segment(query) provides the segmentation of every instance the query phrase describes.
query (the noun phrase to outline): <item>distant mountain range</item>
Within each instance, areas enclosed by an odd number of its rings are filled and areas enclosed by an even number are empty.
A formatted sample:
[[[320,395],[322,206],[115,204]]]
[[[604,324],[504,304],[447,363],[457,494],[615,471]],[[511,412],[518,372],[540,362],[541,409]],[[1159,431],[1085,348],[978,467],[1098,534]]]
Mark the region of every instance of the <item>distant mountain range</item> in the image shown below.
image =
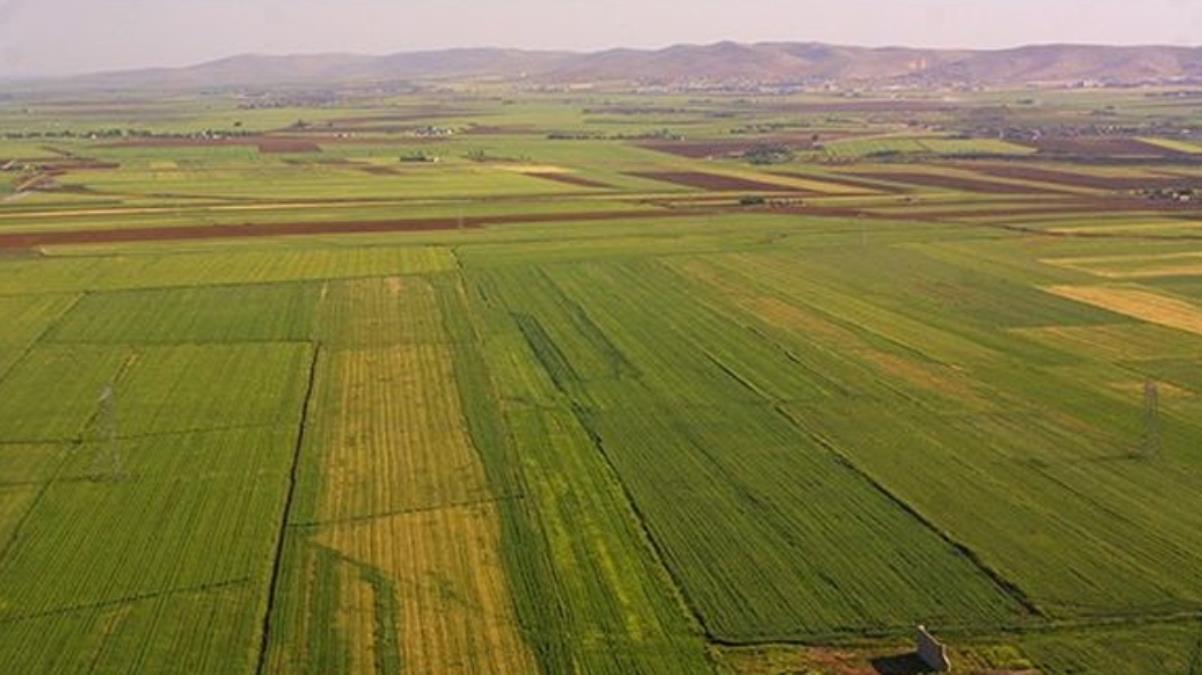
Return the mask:
[[[952,50],[893,47],[869,48],[795,42],[745,44],[724,42],[710,45],[679,45],[657,50],[617,49],[589,53],[482,48],[399,53],[382,56],[339,54],[283,56],[242,55],[184,68],[163,68],[88,75],[60,81],[76,85],[174,88],[341,84],[433,80],[491,79],[549,85],[612,83],[675,86],[702,85],[773,85],[830,83],[869,86],[975,86],[1060,85],[1087,82],[1117,85],[1202,81],[1202,48],[1151,46],[1038,45],[999,50]]]

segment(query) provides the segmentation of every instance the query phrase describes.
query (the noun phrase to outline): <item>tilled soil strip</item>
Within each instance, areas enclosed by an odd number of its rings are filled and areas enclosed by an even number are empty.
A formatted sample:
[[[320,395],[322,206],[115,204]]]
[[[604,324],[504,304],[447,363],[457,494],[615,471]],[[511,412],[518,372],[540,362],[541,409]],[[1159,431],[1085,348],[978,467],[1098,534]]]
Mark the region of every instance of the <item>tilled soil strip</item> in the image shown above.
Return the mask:
[[[46,246],[80,244],[263,237],[298,235],[407,232],[481,228],[487,225],[558,222],[581,222],[646,218],[653,219],[688,217],[716,213],[711,210],[641,210],[574,213],[513,214],[489,216],[468,216],[461,219],[450,217],[376,221],[273,223],[222,226],[216,225],[58,231],[15,233],[0,233],[0,249],[20,249]]]

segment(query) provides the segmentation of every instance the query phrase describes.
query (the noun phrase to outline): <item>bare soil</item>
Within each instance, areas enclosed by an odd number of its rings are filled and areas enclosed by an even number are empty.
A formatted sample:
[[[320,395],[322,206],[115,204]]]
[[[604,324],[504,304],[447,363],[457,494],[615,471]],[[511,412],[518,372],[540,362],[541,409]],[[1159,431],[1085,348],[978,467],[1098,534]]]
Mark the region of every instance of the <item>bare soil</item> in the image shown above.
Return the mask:
[[[298,153],[321,152],[321,147],[311,140],[269,137],[260,141],[257,146],[260,153],[269,154],[279,154]]]
[[[556,222],[582,222],[642,218],[657,219],[696,216],[705,212],[696,210],[655,211],[612,211],[573,213],[510,214],[491,216],[471,216],[461,219],[449,217],[372,221],[273,223],[222,226],[214,225],[56,231],[17,233],[0,233],[0,249],[26,249],[44,246],[102,243],[267,237],[295,235],[408,232],[459,229],[474,229],[490,225]]]
[[[974,171],[996,177],[1057,184],[1075,187],[1108,190],[1134,190],[1148,188],[1164,188],[1202,186],[1201,179],[1175,178],[1150,178],[1094,175],[1058,170],[1017,165],[984,165],[971,167]]]
[[[743,191],[808,193],[808,191],[788,186],[762,182],[744,178],[699,172],[686,172],[633,172],[628,175],[684,186],[711,191]]]
[[[988,194],[1034,194],[1061,193],[1054,189],[995,182],[983,179],[977,179],[965,177],[916,172],[894,171],[875,171],[871,172],[860,172],[855,175],[863,177],[930,187],[941,188]]]

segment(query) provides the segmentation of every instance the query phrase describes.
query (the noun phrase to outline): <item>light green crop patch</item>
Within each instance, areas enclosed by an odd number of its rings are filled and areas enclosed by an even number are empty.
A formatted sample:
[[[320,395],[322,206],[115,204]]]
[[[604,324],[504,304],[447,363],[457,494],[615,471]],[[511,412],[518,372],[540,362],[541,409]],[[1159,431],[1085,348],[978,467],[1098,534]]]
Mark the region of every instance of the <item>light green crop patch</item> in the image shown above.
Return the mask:
[[[35,287],[43,292],[67,292],[85,290],[109,290],[235,284],[257,284],[312,280],[432,273],[454,269],[454,259],[449,249],[429,246],[399,247],[380,246],[351,248],[335,247],[296,249],[277,252],[269,250],[237,250],[150,256],[109,256],[19,260],[0,264],[0,293],[18,293]]]

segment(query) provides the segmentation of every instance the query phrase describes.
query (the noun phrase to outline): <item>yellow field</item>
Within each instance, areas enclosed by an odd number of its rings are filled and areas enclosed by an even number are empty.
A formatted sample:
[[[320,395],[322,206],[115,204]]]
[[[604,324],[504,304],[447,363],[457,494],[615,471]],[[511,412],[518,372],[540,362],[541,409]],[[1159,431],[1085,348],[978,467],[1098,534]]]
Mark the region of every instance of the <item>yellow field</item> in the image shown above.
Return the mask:
[[[324,443],[324,484],[319,516],[321,520],[354,518],[479,501],[490,497],[487,481],[465,430],[447,348],[436,344],[405,344],[384,348],[341,351],[332,354],[330,371],[338,380],[333,385],[339,396]]]
[[[1049,293],[1152,323],[1202,335],[1202,308],[1187,302],[1140,289],[1093,286],[1055,286],[1043,288]]]
[[[486,503],[469,506],[443,507],[333,527],[314,538],[317,542],[382,573],[393,585],[401,609],[396,621],[397,642],[404,673],[525,673],[535,669],[518,630],[499,551],[498,518],[495,505]],[[357,647],[351,650],[366,662],[373,640],[371,632],[378,621],[368,620],[377,604],[372,587],[358,584],[342,592],[338,620]]]
[[[1159,325],[1143,323],[1124,323],[1086,326],[1053,326],[1013,329],[1009,332],[1073,353],[1116,362],[1121,361],[1172,358],[1196,358],[1202,355],[1202,348],[1191,338],[1175,330]]]
[[[1202,275],[1202,252],[1192,251],[1187,252],[1153,255],[1111,256],[1076,258],[1045,259],[1041,262],[1088,273],[1102,278],[1125,279],[1155,278],[1173,276],[1193,276]]]
[[[308,542],[337,556],[337,607],[332,610],[351,672],[371,672],[387,661],[391,649],[405,673],[492,673],[531,672],[534,664],[518,630],[500,553],[499,516],[486,477],[466,430],[448,347],[438,341],[442,334],[430,286],[424,282],[393,278],[331,284],[322,303],[347,317],[340,338],[351,344],[402,338],[392,345],[330,350],[326,367],[327,406],[322,413],[326,425],[320,435],[322,489],[315,512],[321,525]],[[396,607],[395,616],[378,616],[389,607]]]

